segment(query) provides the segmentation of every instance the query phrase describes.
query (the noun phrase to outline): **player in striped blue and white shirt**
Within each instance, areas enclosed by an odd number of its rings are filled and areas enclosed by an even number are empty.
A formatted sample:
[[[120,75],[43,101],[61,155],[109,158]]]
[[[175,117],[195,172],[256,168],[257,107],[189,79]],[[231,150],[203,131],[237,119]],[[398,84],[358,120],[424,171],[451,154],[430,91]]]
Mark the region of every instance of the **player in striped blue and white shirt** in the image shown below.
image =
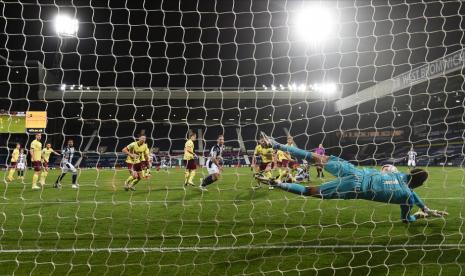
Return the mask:
[[[62,155],[62,159],[60,164],[61,170],[61,175],[56,179],[54,187],[57,188],[61,188],[61,181],[69,170],[72,172],[72,189],[76,189],[80,186],[76,183],[77,179],[77,171],[75,167],[72,162],[73,162],[73,158],[75,153],[74,143],[73,140],[68,140],[67,146],[63,149],[61,153]]]
[[[207,191],[206,185],[207,186],[213,183],[218,180],[221,174],[222,168],[222,156],[224,148],[224,135],[219,135],[217,139],[217,144],[212,147],[206,164],[207,169],[209,174],[202,182],[199,187],[203,191]]]
[[[410,150],[407,155],[408,155],[408,164],[407,164],[409,168],[415,168],[416,166],[416,160],[417,154],[414,150],[413,145]]]

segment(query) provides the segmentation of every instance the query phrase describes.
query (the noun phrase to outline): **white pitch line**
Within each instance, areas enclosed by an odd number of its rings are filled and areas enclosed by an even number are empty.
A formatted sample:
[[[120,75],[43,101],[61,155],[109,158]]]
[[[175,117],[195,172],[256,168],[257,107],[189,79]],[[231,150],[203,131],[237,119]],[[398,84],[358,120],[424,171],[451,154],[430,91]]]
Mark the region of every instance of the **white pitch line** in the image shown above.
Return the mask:
[[[123,248],[125,247],[115,248],[40,248],[18,249],[0,249],[0,253],[60,253],[99,252],[107,252],[112,253],[123,252],[127,253],[128,252],[182,252],[215,251],[231,251],[254,250],[261,250],[280,249],[284,250],[305,249],[409,249],[413,248],[417,249],[452,248],[462,249],[465,248],[465,244],[393,244],[387,245],[375,244],[367,245],[285,245],[270,245],[244,246],[204,247],[151,247],[147,248],[137,247]]]
[[[318,199],[307,197],[298,197],[290,199],[288,198],[278,199],[252,199],[248,200],[240,199],[235,200],[233,199],[228,200],[216,199],[207,199],[203,200],[199,199],[177,200],[145,200],[130,201],[132,200],[124,201],[91,201],[87,200],[83,201],[28,201],[20,201],[8,202],[6,201],[0,202],[0,205],[27,205],[50,204],[112,204],[116,205],[121,204],[147,204],[170,203],[186,203],[191,202],[195,203],[204,202],[232,202],[230,203],[239,202],[251,202],[255,203],[260,202],[287,201],[304,200],[308,200],[317,201]],[[421,198],[424,200],[461,200],[465,201],[465,198],[461,197],[447,197],[443,198],[437,197],[432,198]],[[343,201],[347,202],[347,200],[339,199],[334,199],[330,201]]]

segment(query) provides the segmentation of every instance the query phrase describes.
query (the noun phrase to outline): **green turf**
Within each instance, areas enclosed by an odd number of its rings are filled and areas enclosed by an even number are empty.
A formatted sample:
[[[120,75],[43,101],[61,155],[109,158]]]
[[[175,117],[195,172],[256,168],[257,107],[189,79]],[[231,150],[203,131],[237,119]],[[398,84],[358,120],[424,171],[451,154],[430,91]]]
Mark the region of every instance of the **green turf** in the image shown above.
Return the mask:
[[[124,170],[82,170],[79,179],[81,187],[78,191],[71,189],[67,175],[62,191],[48,187],[39,193],[30,190],[31,171],[27,172],[26,185],[16,181],[0,188],[0,275],[21,274],[86,275],[187,275],[232,275],[236,274],[267,275],[405,275],[417,274],[430,275],[455,275],[464,271],[465,256],[463,214],[464,202],[464,170],[457,168],[429,168],[431,178],[418,192],[431,208],[446,209],[451,215],[446,219],[433,219],[408,225],[400,223],[398,206],[358,200],[348,201],[337,200],[329,201],[301,197],[279,190],[269,191],[264,188],[253,192],[250,169],[225,169],[224,178],[203,194],[197,188],[191,187],[185,191],[182,187],[183,171],[179,169],[155,173],[151,180],[141,182],[136,192],[124,192],[121,187],[128,172]],[[53,182],[59,172],[55,170],[48,175],[48,183]],[[133,248],[127,251],[114,251],[106,249]],[[19,249],[41,249],[32,252],[16,251]],[[56,247],[66,251],[53,252]],[[67,249],[80,249],[74,252]]]
[[[25,116],[12,116],[3,114],[1,115],[0,116],[0,133],[25,133],[26,129]]]

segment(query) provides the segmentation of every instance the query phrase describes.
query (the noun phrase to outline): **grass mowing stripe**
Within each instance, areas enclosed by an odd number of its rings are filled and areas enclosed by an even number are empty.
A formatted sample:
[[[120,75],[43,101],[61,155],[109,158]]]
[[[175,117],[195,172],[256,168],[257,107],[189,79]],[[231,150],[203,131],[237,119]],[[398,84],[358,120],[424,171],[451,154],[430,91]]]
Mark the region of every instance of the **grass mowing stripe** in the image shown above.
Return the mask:
[[[125,247],[113,248],[42,248],[20,249],[4,249],[0,250],[0,253],[30,253],[55,252],[59,253],[78,252],[160,252],[182,252],[205,251],[218,251],[241,250],[261,250],[280,249],[284,250],[301,249],[383,249],[411,249],[454,248],[461,249],[465,248],[465,244],[396,244],[388,245],[372,244],[362,245],[359,244],[355,245],[304,245],[300,246],[296,245],[266,245],[219,247],[152,247],[146,248],[142,247],[138,248],[133,247],[123,248]]]

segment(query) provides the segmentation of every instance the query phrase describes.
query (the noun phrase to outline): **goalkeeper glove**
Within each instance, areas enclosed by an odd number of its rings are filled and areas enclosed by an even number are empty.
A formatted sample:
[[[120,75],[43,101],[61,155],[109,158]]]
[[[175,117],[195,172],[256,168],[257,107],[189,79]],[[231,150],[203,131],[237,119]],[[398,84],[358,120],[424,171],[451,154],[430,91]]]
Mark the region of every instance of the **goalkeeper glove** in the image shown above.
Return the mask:
[[[425,208],[422,210],[417,211],[414,215],[417,219],[421,218],[434,217],[444,217],[449,215],[448,212],[444,211],[440,211],[427,208]]]

